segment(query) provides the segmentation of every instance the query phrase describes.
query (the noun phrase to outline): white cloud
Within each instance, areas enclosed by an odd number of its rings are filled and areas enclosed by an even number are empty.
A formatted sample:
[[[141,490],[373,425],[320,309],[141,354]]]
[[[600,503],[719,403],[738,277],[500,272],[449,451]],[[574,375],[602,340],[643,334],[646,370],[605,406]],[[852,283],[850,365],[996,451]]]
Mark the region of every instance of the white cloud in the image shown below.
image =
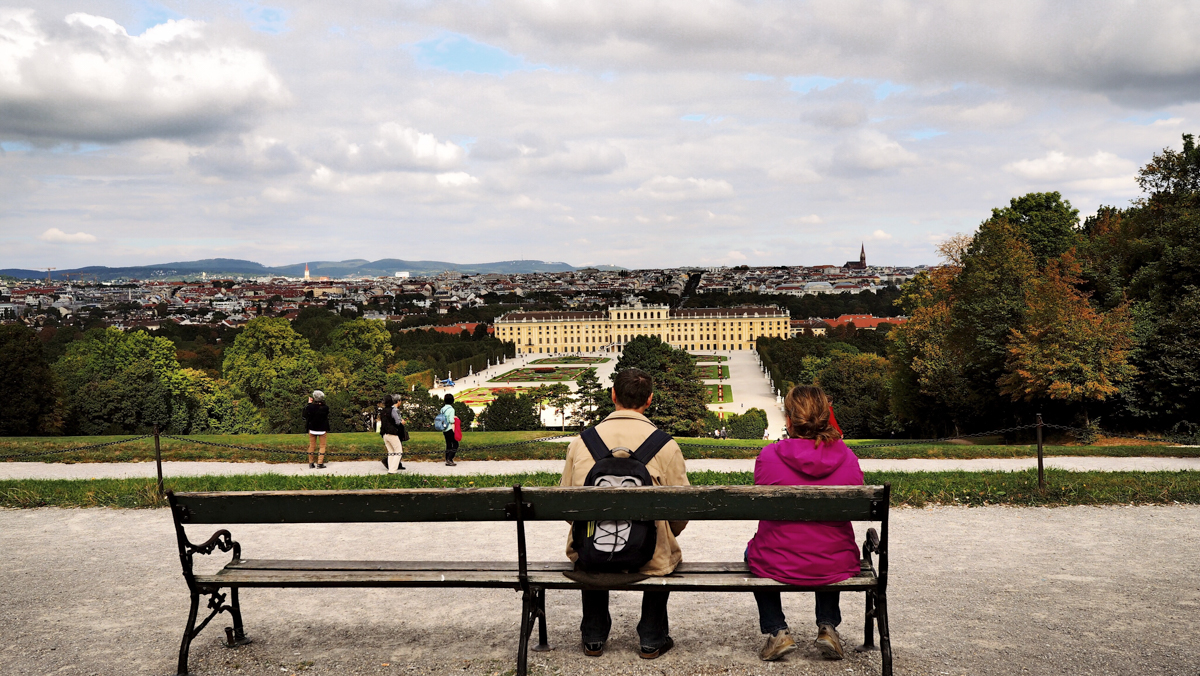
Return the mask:
[[[97,242],[97,238],[93,235],[82,231],[71,234],[65,232],[58,228],[50,228],[43,232],[38,238],[42,241],[54,243],[76,244]]]
[[[450,187],[461,187],[480,183],[477,178],[465,172],[449,172],[436,175],[436,179],[439,185]]]
[[[60,22],[44,28],[32,10],[0,9],[0,133],[41,140],[108,141],[158,137],[192,137],[218,130],[245,126],[262,111],[285,102],[289,95],[263,53],[236,44],[218,35],[204,23],[188,19],[172,20],[132,37],[113,20],[77,11]]]
[[[721,179],[708,179],[691,177],[679,178],[672,176],[656,176],[643,182],[636,190],[628,191],[628,195],[667,201],[727,199],[734,196],[734,189],[730,183]]]
[[[1060,151],[1050,151],[1040,158],[1015,161],[1004,166],[1005,171],[1029,180],[1040,181],[1072,180],[1121,177],[1132,178],[1137,168],[1136,164],[1105,151],[1097,151],[1089,157],[1072,157]]]
[[[889,240],[893,239],[892,235],[880,229],[876,229],[871,235],[871,239],[876,240]]]
[[[834,165],[843,171],[872,173],[887,172],[915,164],[918,160],[917,156],[880,131],[870,129],[859,132],[834,150]]]
[[[727,253],[727,258],[738,261],[743,261],[747,259],[747,256],[739,251],[732,250]]]
[[[823,219],[817,214],[812,214],[805,216],[796,218],[794,222],[801,224],[814,225],[823,223]]]

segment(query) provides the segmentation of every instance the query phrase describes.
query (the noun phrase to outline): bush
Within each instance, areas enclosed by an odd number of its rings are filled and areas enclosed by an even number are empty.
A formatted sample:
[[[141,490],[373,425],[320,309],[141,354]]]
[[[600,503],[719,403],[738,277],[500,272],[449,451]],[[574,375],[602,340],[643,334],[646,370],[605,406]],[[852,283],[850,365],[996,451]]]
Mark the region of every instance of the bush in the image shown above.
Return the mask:
[[[494,400],[479,416],[480,424],[488,431],[538,430],[542,427],[535,397],[520,396],[511,392],[500,392]]]
[[[761,439],[768,424],[766,412],[757,408],[752,408],[740,415],[734,414],[727,416],[727,425],[730,437],[736,439]]]

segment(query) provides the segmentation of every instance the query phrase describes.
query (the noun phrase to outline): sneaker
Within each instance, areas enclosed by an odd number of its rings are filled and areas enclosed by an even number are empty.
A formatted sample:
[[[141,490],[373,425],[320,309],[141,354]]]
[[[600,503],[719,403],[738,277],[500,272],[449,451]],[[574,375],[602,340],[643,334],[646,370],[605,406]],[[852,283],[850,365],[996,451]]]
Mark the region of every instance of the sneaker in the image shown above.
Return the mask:
[[[312,469],[316,468],[315,467],[315,464],[310,462],[309,464],[309,468]]]
[[[404,470],[406,469],[404,465],[402,463],[398,465],[398,470]]]
[[[835,628],[831,625],[827,624],[819,625],[819,633],[814,645],[824,658],[830,660],[840,660],[846,658],[842,645],[840,636]]]
[[[640,646],[639,657],[646,660],[656,659],[670,650],[674,647],[674,642],[669,636],[664,643],[657,648],[652,648],[645,646]]]
[[[452,461],[446,461],[445,464],[447,466],[455,466],[458,464]]]
[[[318,469],[325,469],[326,467],[327,466],[323,463],[320,463],[316,465],[317,470]]]
[[[785,628],[769,635],[765,644],[760,652],[760,659],[764,661],[775,661],[797,648],[794,640],[791,636],[789,630]]]
[[[605,646],[605,642],[597,642],[583,643],[583,651],[585,655],[595,657],[603,654]]]

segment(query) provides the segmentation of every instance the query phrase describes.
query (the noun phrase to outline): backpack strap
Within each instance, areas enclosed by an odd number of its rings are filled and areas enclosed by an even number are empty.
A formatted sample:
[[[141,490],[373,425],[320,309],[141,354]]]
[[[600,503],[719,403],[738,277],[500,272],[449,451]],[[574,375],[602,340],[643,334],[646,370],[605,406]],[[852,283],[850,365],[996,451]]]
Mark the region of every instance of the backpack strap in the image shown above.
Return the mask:
[[[611,455],[611,451],[603,441],[597,431],[595,427],[584,429],[580,436],[593,458],[597,462]]]
[[[651,434],[638,448],[631,456],[636,459],[644,465],[649,463],[655,456],[668,442],[672,441],[672,437],[668,434],[656,428]]]

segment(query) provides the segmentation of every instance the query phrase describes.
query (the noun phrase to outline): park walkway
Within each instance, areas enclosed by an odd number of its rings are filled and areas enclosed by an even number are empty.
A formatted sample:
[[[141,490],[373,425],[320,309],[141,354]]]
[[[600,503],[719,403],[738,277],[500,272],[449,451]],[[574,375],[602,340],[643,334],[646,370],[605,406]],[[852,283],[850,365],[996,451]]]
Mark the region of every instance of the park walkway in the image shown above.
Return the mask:
[[[242,475],[272,473],[286,475],[330,474],[354,476],[386,473],[381,463],[372,461],[331,462],[326,470],[310,470],[305,463],[265,463],[255,462],[169,461],[163,463],[164,476]],[[0,462],[0,479],[87,479],[155,477],[156,473],[154,462],[118,463],[74,463]],[[1036,467],[1036,458],[1003,458],[995,459],[860,459],[863,471],[899,471],[922,472],[958,471],[1019,471]],[[1045,458],[1045,467],[1074,471],[1200,471],[1200,458],[1142,457],[1081,457],[1059,456]],[[525,460],[475,461],[460,457],[457,466],[449,467],[440,462],[406,462],[406,473],[437,476],[502,475],[542,472],[561,473],[562,460]],[[688,471],[752,472],[754,459],[696,459],[687,461]]]

